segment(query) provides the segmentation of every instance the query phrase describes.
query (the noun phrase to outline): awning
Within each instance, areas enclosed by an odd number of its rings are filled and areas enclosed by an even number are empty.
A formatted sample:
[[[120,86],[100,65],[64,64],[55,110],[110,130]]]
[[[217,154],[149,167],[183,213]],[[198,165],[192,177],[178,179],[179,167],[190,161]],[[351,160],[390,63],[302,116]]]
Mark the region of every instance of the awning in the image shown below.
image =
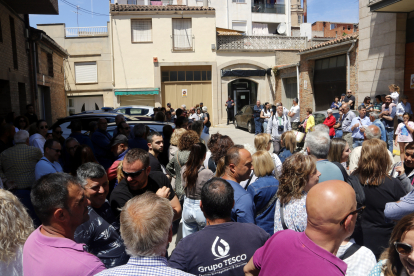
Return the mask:
[[[159,88],[150,88],[146,89],[115,89],[115,94],[116,96],[127,95],[158,95],[159,93]]]
[[[269,69],[255,70],[221,70],[221,77],[228,77],[232,76],[243,77],[256,76],[260,76],[271,75],[271,68],[267,68]]]

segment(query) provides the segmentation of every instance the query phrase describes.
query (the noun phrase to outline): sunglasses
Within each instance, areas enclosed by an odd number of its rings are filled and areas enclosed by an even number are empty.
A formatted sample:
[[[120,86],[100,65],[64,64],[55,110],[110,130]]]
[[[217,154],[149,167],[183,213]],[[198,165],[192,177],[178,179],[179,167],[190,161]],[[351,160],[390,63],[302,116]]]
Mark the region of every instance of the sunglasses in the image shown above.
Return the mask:
[[[46,126],[40,126],[40,129],[48,129],[48,128],[47,124]]]
[[[344,219],[340,222],[340,225],[343,225],[348,217],[348,216],[353,215],[359,213],[357,214],[361,214],[362,212],[366,207],[367,206],[363,206],[353,211],[346,215]]]
[[[407,244],[402,242],[394,242],[394,245],[397,252],[401,255],[406,256],[410,255],[413,250],[413,249],[412,245]]]
[[[144,169],[135,172],[129,173],[125,172],[122,168],[122,172],[125,178],[131,177],[132,178],[138,177],[146,168],[142,168]]]

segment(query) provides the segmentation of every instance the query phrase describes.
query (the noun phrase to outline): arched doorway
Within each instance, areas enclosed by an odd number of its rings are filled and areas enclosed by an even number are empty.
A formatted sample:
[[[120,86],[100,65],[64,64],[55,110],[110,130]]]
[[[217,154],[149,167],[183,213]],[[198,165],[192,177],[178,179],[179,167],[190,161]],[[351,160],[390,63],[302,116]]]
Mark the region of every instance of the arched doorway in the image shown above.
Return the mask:
[[[234,115],[243,108],[243,106],[251,104],[255,104],[257,99],[258,84],[256,82],[246,79],[237,79],[228,83],[228,95],[234,100],[235,104],[235,108]]]

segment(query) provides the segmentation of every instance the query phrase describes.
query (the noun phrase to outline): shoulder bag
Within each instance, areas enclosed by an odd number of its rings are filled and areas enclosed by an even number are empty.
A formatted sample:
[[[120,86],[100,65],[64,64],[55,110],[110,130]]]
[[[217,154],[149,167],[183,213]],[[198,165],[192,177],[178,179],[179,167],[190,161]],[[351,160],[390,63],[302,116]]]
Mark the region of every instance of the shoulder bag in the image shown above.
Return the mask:
[[[288,229],[288,228],[285,223],[284,218],[284,204],[280,204],[280,213],[281,223],[284,230]]]

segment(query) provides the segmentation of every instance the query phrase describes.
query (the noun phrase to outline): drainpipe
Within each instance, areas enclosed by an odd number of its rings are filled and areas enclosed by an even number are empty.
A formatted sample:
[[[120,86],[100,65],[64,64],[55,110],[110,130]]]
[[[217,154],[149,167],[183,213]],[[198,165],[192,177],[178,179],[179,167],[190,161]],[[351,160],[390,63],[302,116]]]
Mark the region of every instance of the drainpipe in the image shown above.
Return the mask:
[[[297,89],[299,102],[298,103],[299,108],[300,106],[301,101],[300,96],[300,75],[299,70],[300,62],[298,62],[297,66],[296,64],[297,78]]]
[[[228,5],[229,0],[226,0],[226,15],[227,19],[226,17],[227,21],[226,19],[227,23],[227,29],[230,29],[229,22],[229,6],[228,8],[229,3]]]
[[[34,84],[35,85],[34,90],[35,100],[39,99],[38,98],[38,90],[37,73],[37,68],[36,63],[37,65],[36,46],[37,48],[36,42],[42,40],[42,38],[43,34],[41,32],[40,35],[39,39],[37,39],[33,40],[33,60]]]
[[[351,46],[347,52],[347,90],[350,90],[350,53],[353,48],[354,48],[356,40],[353,41]]]

